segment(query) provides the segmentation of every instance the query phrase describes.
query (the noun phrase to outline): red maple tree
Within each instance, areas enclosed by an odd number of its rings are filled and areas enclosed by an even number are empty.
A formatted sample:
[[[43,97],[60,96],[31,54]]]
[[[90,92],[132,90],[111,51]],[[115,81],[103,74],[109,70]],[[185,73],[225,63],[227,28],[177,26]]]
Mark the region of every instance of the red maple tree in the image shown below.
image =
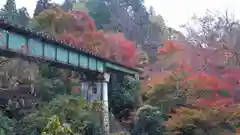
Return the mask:
[[[130,67],[134,67],[137,64],[138,60],[138,50],[136,47],[135,43],[129,40],[125,39],[123,34],[119,33],[105,33],[105,32],[101,30],[97,30],[94,22],[87,13],[78,11],[73,11],[75,12],[70,12],[75,21],[71,27],[71,28],[67,30],[63,33],[57,35],[56,37],[61,40],[65,41],[67,43],[80,48],[84,48],[103,57],[113,60]]]
[[[240,68],[230,68],[225,65],[225,59],[224,51],[214,49],[206,48],[198,48],[193,46],[175,42],[176,41],[167,41],[163,47],[158,50],[159,57],[165,57],[165,61],[176,64],[171,68],[167,68],[174,73],[180,73],[184,71],[186,73],[182,81],[182,87],[186,88],[191,89],[196,93],[201,94],[201,96],[196,96],[196,101],[213,106],[222,106],[234,103],[234,92],[239,86],[239,82],[240,78],[237,73],[240,73]],[[204,96],[202,93],[207,91],[208,89],[208,94]]]

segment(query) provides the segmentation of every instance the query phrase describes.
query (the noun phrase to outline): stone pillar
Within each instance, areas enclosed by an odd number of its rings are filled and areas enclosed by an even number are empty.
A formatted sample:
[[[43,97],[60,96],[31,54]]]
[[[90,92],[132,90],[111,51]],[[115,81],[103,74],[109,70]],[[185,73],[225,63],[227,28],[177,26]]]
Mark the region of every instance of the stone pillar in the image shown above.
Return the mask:
[[[103,88],[102,90],[103,106],[103,125],[105,133],[105,135],[109,135],[110,134],[109,131],[110,133],[109,122],[109,114],[108,99],[108,83],[110,79],[110,74],[106,73],[104,73],[104,81],[102,83]]]
[[[82,98],[83,98],[87,101],[88,100],[87,97],[87,89],[86,82],[81,82],[81,94]]]

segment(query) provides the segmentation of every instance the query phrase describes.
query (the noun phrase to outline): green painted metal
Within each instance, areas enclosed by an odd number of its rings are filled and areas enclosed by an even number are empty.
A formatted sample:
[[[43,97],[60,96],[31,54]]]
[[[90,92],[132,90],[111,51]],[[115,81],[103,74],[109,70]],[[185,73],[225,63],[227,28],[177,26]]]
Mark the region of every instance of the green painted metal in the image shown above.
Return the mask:
[[[55,60],[56,53],[55,55],[56,51],[55,50],[56,48],[57,47],[51,44],[45,44],[44,47],[44,57],[51,60]]]
[[[1,29],[0,30],[0,46],[3,48],[5,48],[7,44],[7,32],[5,30]]]
[[[37,56],[41,56],[42,58],[43,54],[43,43],[37,40],[31,39],[28,40],[29,53],[30,55]]]
[[[76,67],[87,69],[100,72],[106,72],[108,68],[109,69],[117,70],[118,71],[129,74],[134,75],[138,74],[139,73],[135,70],[131,69],[121,65],[114,62],[109,61],[94,55],[87,52],[72,49],[63,44],[59,43],[50,43],[50,41],[46,41],[41,38],[37,36],[32,36],[30,37],[26,34],[13,31],[12,29],[7,32],[5,28],[1,29],[0,30],[0,48],[9,49],[10,49],[10,53],[12,51],[16,51],[16,53],[26,53],[26,55],[35,56],[39,58],[44,59],[50,60],[54,62],[60,62],[63,64],[68,64],[72,65]],[[1,25],[0,26],[2,28]]]
[[[59,61],[64,63],[68,63],[68,51],[66,49],[59,47],[57,47],[57,55],[56,53],[57,61]]]
[[[102,72],[104,71],[105,67],[104,68],[104,63],[102,61],[98,60],[97,63],[97,71]]]
[[[79,66],[79,55],[75,52],[71,52],[73,51],[69,52],[69,64],[73,64],[75,66]]]
[[[80,60],[79,58],[80,63],[80,67],[86,68],[87,70],[88,66],[88,57],[85,55],[80,55]]]
[[[19,51],[23,51],[23,48],[24,50],[27,46],[25,45],[27,45],[27,41],[25,37],[19,34],[13,33],[9,33],[9,41],[8,48],[14,50]]]
[[[89,58],[89,68],[92,70],[97,70],[97,60],[93,58]]]
[[[111,69],[123,72],[130,74],[134,74],[132,75],[139,74],[136,72],[123,67],[118,66],[114,64],[107,62],[106,65],[106,67]]]

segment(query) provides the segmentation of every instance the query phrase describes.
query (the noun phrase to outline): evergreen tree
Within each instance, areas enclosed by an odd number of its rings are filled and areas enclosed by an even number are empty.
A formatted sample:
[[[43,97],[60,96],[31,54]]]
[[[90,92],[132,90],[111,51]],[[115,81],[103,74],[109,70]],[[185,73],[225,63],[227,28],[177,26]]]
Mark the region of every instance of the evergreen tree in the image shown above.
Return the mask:
[[[16,7],[16,3],[15,0],[7,0],[5,6],[4,4],[4,8],[2,10],[1,14],[2,18],[3,18],[8,21],[12,23],[16,23],[17,11]]]
[[[155,11],[153,7],[154,6],[150,6],[149,11],[149,15],[151,16],[155,16],[156,14],[155,15]]]
[[[162,35],[160,35],[159,29],[154,26],[150,20],[151,15],[155,15],[153,8],[148,11],[144,5],[144,0],[87,0],[87,6],[89,11],[89,15],[93,18],[98,29],[106,29],[111,31],[115,31],[122,32],[127,39],[134,41],[141,46],[144,51],[149,55],[151,55],[150,60],[152,62],[156,61],[156,56],[157,48],[161,47],[162,39]]]
[[[28,24],[30,18],[27,10],[25,7],[23,7],[18,10],[17,20],[19,25],[26,27]]]
[[[16,4],[15,0],[7,0],[5,5],[4,6],[4,11],[11,12],[16,12]]]
[[[103,29],[103,26],[110,23],[110,14],[108,8],[107,10],[107,6],[105,2],[101,0],[88,0],[87,3],[87,7],[89,11],[89,15],[94,19],[96,26],[99,29]]]
[[[0,10],[0,19],[4,19],[5,17],[5,12],[2,10]]]
[[[34,16],[36,16],[44,10],[49,8],[50,6],[50,2],[49,4],[50,0],[38,0],[36,6],[35,10],[34,11]]]
[[[76,0],[65,0],[63,4],[62,3],[61,8],[65,10],[65,11],[69,11],[72,10],[73,4],[76,3]]]

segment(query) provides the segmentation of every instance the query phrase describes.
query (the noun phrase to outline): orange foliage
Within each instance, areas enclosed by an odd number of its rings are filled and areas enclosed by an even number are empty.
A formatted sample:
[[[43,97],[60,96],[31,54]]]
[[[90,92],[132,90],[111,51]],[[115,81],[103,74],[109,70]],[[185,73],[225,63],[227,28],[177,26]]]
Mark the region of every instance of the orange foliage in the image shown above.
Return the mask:
[[[233,102],[233,97],[231,97],[232,93],[233,88],[231,84],[230,84],[224,80],[217,77],[218,76],[211,75],[204,73],[189,73],[182,79],[182,83],[181,87],[182,87],[185,89],[189,90],[190,93],[196,93],[193,95],[197,96],[195,98],[197,102],[212,106],[216,106],[221,107],[227,104],[232,104]],[[222,90],[224,90],[230,97],[225,97],[220,94],[221,89]],[[211,90],[211,93],[204,96],[204,94],[203,93],[207,91],[205,90]]]
[[[220,126],[216,124],[224,121],[225,123],[227,119],[231,119],[232,125],[235,125],[239,123],[239,119],[240,111],[236,106],[234,99],[235,90],[238,90],[240,87],[240,78],[239,76],[240,72],[240,68],[230,68],[225,65],[224,51],[211,49],[207,48],[199,48],[189,45],[180,44],[176,42],[171,41],[167,41],[162,48],[158,49],[159,58],[157,64],[150,66],[154,67],[159,65],[160,68],[151,69],[150,73],[148,69],[147,76],[152,79],[147,80],[143,80],[144,87],[149,86],[153,87],[155,85],[164,83],[168,86],[173,86],[174,90],[185,90],[187,94],[187,102],[196,107],[195,109],[189,107],[177,109],[177,112],[171,115],[171,118],[165,123],[168,128],[174,132],[174,130],[179,133],[180,129],[188,128],[189,125],[194,124],[199,128],[194,121],[198,120],[205,123],[204,125],[209,125],[210,128],[212,125],[216,125],[216,129]],[[175,65],[171,67],[165,68],[164,64],[169,65]],[[165,72],[171,73],[164,76],[162,74]],[[212,110],[210,108],[216,108]]]
[[[199,73],[195,74],[191,74],[187,79],[191,84],[194,89],[196,90],[200,89],[200,90],[204,89],[208,89],[215,90],[224,89],[231,90],[232,88],[232,86],[231,85],[227,83],[222,80],[221,80],[216,76],[211,75],[203,73]]]
[[[226,104],[233,103],[233,91],[237,86],[239,89],[239,84],[240,78],[238,74],[240,73],[240,69],[218,68],[220,67],[224,67],[224,54],[223,56],[224,51],[217,51],[213,49],[203,48],[197,48],[193,46],[181,44],[173,41],[167,41],[162,48],[161,47],[158,51],[160,58],[158,62],[164,64],[167,62],[168,66],[173,64],[177,65],[164,71],[171,71],[173,75],[169,75],[165,83],[169,83],[169,85],[176,85],[176,78],[181,79],[181,87],[188,90],[195,92],[200,92],[208,89],[212,91],[209,98],[201,97],[196,97],[196,101],[213,106],[223,106]],[[224,90],[232,97],[223,97],[218,91]],[[160,59],[164,56],[168,56],[162,59]],[[159,83],[163,83],[160,80]],[[154,84],[157,82],[155,80]]]
[[[151,75],[147,80],[143,80],[141,84],[142,89],[147,90],[153,88],[155,85],[167,83],[166,81],[166,77],[167,79],[171,74],[172,73],[167,71],[162,73],[158,72],[153,73],[155,74],[151,74]]]
[[[85,49],[86,48],[90,51],[101,55],[102,57],[106,57],[106,53],[109,51],[109,47],[108,44],[105,44],[105,40],[106,40],[104,36],[104,32],[102,31],[94,31],[90,32],[86,32],[83,36],[82,38]]]
[[[161,63],[165,63],[169,65],[175,64],[179,66],[183,64],[189,66],[193,72],[204,72],[212,74],[218,74],[218,72],[222,69],[218,68],[225,65],[224,51],[206,48],[198,48],[191,45],[178,43],[176,42],[171,41],[167,41],[164,45],[164,47],[159,49],[159,60]],[[161,51],[165,49],[164,53]]]
[[[76,47],[85,48],[90,51],[94,53],[96,53],[103,57],[113,60],[130,67],[134,67],[137,64],[138,60],[138,50],[134,42],[125,39],[123,34],[119,33],[106,33],[102,31],[97,30],[94,22],[87,13],[78,11],[73,11],[75,12],[70,12],[70,13],[75,20],[74,24],[71,29],[65,31],[65,33],[60,34],[56,36],[58,39],[63,40],[67,43],[72,45]]]
[[[228,127],[235,127],[235,125],[239,123],[239,119],[240,112],[239,108],[234,108],[237,106],[234,106],[226,108],[221,108],[202,106],[194,106],[190,107],[182,107],[175,110],[175,113],[170,114],[170,118],[165,124],[168,128],[172,135],[173,134],[177,134],[182,133],[183,135],[185,131],[195,130],[200,134],[204,133],[207,129],[208,131],[209,132],[214,131],[213,133],[221,135],[225,135],[233,132],[225,127],[227,126],[222,126],[221,122],[222,123],[227,123]],[[194,126],[196,128],[189,128],[190,126]],[[186,129],[190,129],[191,130],[186,130]],[[218,133],[215,132],[217,131]]]
[[[174,52],[182,49],[182,44],[178,43],[174,41],[167,41],[165,42],[163,47],[158,49],[158,54],[165,53],[173,53]]]
[[[82,29],[80,29],[84,32],[89,31],[96,31],[96,26],[93,20],[87,13],[79,11],[73,11],[69,13],[76,19],[76,25],[80,26]]]

